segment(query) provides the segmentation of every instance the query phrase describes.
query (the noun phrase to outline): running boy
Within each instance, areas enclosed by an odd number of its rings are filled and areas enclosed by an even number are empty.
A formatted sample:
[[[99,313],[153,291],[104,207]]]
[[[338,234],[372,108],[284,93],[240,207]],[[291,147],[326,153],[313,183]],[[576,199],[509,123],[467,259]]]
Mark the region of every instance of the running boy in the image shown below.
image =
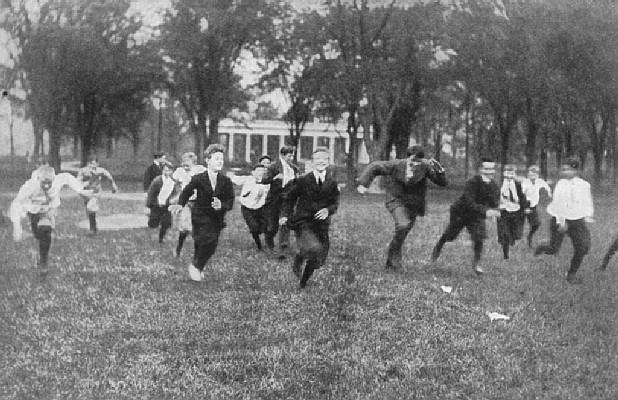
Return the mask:
[[[539,167],[536,165],[531,165],[528,170],[527,178],[522,181],[522,188],[528,204],[525,210],[524,209],[525,217],[531,227],[527,236],[527,243],[530,248],[532,245],[532,240],[535,233],[540,228],[540,223],[537,208],[540,198],[540,193],[543,188],[551,199],[552,193],[550,186],[543,179],[539,177]]]
[[[266,218],[264,206],[270,185],[262,184],[262,179],[267,167],[261,164],[256,164],[253,168],[252,176],[236,176],[231,178],[233,182],[238,185],[242,185],[240,194],[241,212],[258,250],[262,250],[261,234],[266,232]]]
[[[566,233],[570,237],[574,248],[574,253],[565,279],[570,283],[577,283],[576,274],[585,256],[590,249],[591,241],[587,223],[593,222],[593,202],[589,183],[578,177],[579,160],[570,156],[561,167],[561,178],[556,184],[552,201],[547,208],[547,212],[551,215],[550,230],[550,243],[536,247],[535,255],[548,254],[556,254],[559,250]]]
[[[500,195],[499,206],[500,216],[497,220],[498,241],[502,246],[504,260],[509,259],[509,249],[523,236],[524,211],[528,203],[522,190],[522,186],[516,179],[516,167],[510,163],[504,166],[503,181],[500,191]]]
[[[463,195],[450,207],[450,219],[449,224],[437,243],[432,254],[432,262],[437,260],[445,243],[455,240],[463,228],[467,229],[470,234],[473,243],[474,253],[472,268],[479,275],[485,272],[479,267],[483,246],[483,241],[487,237],[485,221],[486,217],[498,217],[500,214],[497,208],[499,204],[499,189],[494,180],[495,170],[495,163],[491,159],[483,158],[479,166],[479,174],[473,177],[466,183]]]
[[[162,244],[168,230],[172,224],[172,216],[168,208],[177,197],[178,186],[172,177],[173,167],[171,163],[165,161],[160,163],[162,174],[154,178],[150,185],[148,192],[146,205],[150,210],[148,222],[148,227],[153,228],[160,227],[158,239]]]
[[[116,193],[118,188],[110,172],[103,168],[98,166],[98,159],[96,155],[89,155],[87,165],[78,170],[77,179],[84,184],[82,195],[86,209],[87,214],[89,221],[90,234],[94,236],[98,232],[96,218],[96,213],[100,210],[98,196],[101,189],[101,184],[103,177],[111,182],[112,189],[112,193]]]

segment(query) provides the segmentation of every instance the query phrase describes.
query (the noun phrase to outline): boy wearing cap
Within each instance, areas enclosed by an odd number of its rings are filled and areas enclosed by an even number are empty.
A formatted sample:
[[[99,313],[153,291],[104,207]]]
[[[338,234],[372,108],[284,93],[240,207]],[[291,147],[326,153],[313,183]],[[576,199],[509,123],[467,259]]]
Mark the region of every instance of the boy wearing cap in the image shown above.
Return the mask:
[[[449,224],[434,248],[432,255],[433,263],[437,260],[445,243],[455,240],[463,228],[467,229],[473,242],[474,254],[472,266],[474,271],[479,275],[485,272],[479,267],[483,246],[483,241],[487,236],[485,222],[486,217],[498,217],[501,213],[496,209],[499,205],[500,190],[494,180],[495,172],[495,163],[490,158],[483,158],[479,166],[479,173],[466,182],[463,195],[451,206]]]
[[[29,218],[32,231],[35,238],[39,243],[39,267],[44,271],[48,264],[48,255],[50,250],[52,230],[54,229],[57,209],[60,205],[60,192],[64,186],[68,186],[78,193],[82,193],[80,182],[70,174],[62,173],[56,176],[53,168],[48,166],[39,167],[36,177],[25,182],[19,190],[18,194],[11,204],[10,211],[11,220],[13,224],[13,241],[20,241],[22,237],[21,219],[26,216]]]
[[[166,161],[161,163],[162,170],[162,174],[156,177],[152,182],[148,191],[146,205],[150,210],[148,221],[148,227],[153,228],[160,227],[158,238],[160,243],[162,243],[168,230],[172,225],[172,216],[168,208],[177,198],[179,188],[172,177],[173,167],[171,163]]]
[[[285,250],[289,245],[289,229],[286,225],[279,226],[279,219],[283,205],[283,200],[282,193],[289,183],[298,177],[298,167],[293,163],[295,148],[292,146],[283,146],[280,150],[280,157],[277,162],[270,164],[262,179],[262,183],[271,186],[265,201],[266,229],[266,244],[269,250],[274,250],[274,237],[279,231],[279,245],[281,250]]]
[[[262,165],[267,168],[272,164],[272,160],[270,156],[266,155],[264,155],[259,158],[258,163]]]
[[[440,186],[446,186],[447,182],[444,169],[436,160],[424,158],[423,148],[419,146],[412,146],[407,151],[407,158],[387,161],[375,161],[368,165],[359,178],[359,185],[357,189],[361,194],[365,194],[371,182],[377,175],[389,176],[386,188],[386,207],[393,217],[395,227],[395,231],[387,252],[386,268],[400,269],[402,265],[402,246],[407,236],[414,224],[417,216],[425,216],[427,181],[429,180]]]
[[[555,187],[552,201],[547,208],[547,212],[551,215],[550,228],[550,243],[536,247],[535,255],[548,254],[556,254],[559,250],[565,235],[570,236],[574,249],[574,253],[565,279],[570,283],[577,283],[576,274],[585,256],[590,248],[590,235],[587,224],[593,222],[593,201],[591,193],[590,184],[578,176],[579,162],[576,158],[570,157],[561,166],[561,178],[557,183]]]
[[[96,214],[100,209],[98,200],[98,196],[101,189],[101,184],[103,177],[111,182],[112,189],[112,193],[116,193],[118,188],[111,173],[104,168],[98,166],[98,160],[97,156],[93,154],[88,157],[87,165],[78,171],[77,178],[83,185],[82,197],[84,201],[89,222],[90,234],[95,236],[98,231],[96,219]]]
[[[240,198],[241,208],[241,212],[258,250],[262,250],[262,243],[259,235],[266,232],[266,220],[264,212],[264,206],[270,185],[262,184],[262,179],[266,171],[266,167],[261,164],[256,164],[253,168],[251,176],[235,176],[231,178],[233,183],[241,186]]]
[[[502,246],[504,260],[509,259],[509,250],[523,235],[524,210],[527,208],[528,202],[523,192],[521,183],[516,180],[516,167],[510,163],[504,166],[503,181],[500,191],[499,209],[500,215],[497,220],[498,241]]]
[[[207,170],[192,177],[181,193],[177,204],[169,206],[169,210],[173,213],[181,212],[195,192],[196,199],[191,211],[191,217],[193,229],[194,247],[194,261],[189,267],[189,276],[191,280],[200,282],[204,278],[203,269],[216,250],[220,234],[225,225],[225,214],[232,209],[235,196],[232,181],[221,172],[224,162],[225,148],[219,144],[210,144],[204,153],[207,164]]]
[[[552,193],[550,186],[543,179],[539,177],[539,167],[536,165],[531,165],[528,170],[527,178],[522,181],[522,188],[528,204],[524,211],[525,217],[529,224],[530,228],[527,238],[528,247],[532,247],[532,240],[535,233],[540,228],[540,222],[537,209],[541,191],[543,188],[551,199]]]
[[[179,195],[189,182],[193,176],[194,176],[207,170],[204,166],[197,164],[197,156],[192,152],[186,152],[181,157],[181,166],[174,171],[172,177],[176,182],[178,186],[177,191]],[[187,237],[192,230],[191,215],[191,208],[194,204],[196,197],[195,192],[189,199],[187,204],[180,213],[175,214],[175,218],[179,233],[177,245],[174,251],[175,258],[179,258],[185,241]],[[178,199],[174,199],[170,204],[176,203]]]
[[[286,187],[283,194],[284,200],[284,208],[280,224],[287,224],[295,233],[298,252],[295,256],[292,267],[293,273],[300,279],[299,288],[304,288],[312,274],[324,264],[330,247],[329,230],[331,217],[337,210],[339,203],[339,188],[332,171],[326,170],[330,164],[330,156],[327,148],[317,147],[312,154],[313,171],[301,176]]]

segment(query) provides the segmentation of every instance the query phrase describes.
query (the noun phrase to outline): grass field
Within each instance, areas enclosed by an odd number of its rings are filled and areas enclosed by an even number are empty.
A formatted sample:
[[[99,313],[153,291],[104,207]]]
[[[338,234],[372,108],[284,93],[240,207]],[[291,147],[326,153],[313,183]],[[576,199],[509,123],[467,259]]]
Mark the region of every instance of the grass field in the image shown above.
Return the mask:
[[[173,236],[161,247],[154,238],[155,233],[144,229],[104,232],[94,240],[74,224],[85,217],[79,198],[68,198],[63,203],[51,252],[50,273],[45,278],[37,273],[33,238],[14,244],[8,227],[0,227],[0,399],[59,399],[76,398],[135,399],[618,399],[618,258],[604,274],[596,271],[618,219],[612,210],[616,202],[606,195],[595,199],[597,223],[591,227],[593,246],[579,273],[584,283],[572,287],[563,278],[572,250],[567,239],[559,256],[534,258],[523,242],[518,243],[509,261],[503,261],[491,222],[482,265],[489,273],[478,279],[470,270],[471,248],[466,234],[446,246],[436,267],[428,264],[431,249],[448,220],[448,205],[458,193],[454,191],[430,190],[428,216],[418,221],[406,243],[404,271],[388,272],[383,269],[384,253],[393,228],[382,197],[345,196],[331,229],[331,252],[326,266],[317,272],[305,291],[299,291],[287,261],[281,262],[255,252],[237,207],[229,214],[216,256],[206,268],[207,280],[201,283],[189,282],[186,270],[193,249],[190,240],[180,261],[172,257]],[[103,200],[103,214],[141,212],[144,204],[134,201]],[[487,311],[506,313],[511,321],[490,321]],[[535,240],[546,239],[546,220]],[[441,284],[456,287],[451,294],[440,291]],[[6,209],[10,199],[0,196],[0,207]]]

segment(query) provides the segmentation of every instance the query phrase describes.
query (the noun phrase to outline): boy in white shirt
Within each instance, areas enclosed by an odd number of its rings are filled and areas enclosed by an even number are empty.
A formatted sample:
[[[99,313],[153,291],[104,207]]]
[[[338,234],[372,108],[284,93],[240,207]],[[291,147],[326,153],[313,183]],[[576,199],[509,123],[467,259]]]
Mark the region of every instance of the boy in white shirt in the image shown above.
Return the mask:
[[[197,156],[192,152],[186,152],[181,157],[181,166],[174,171],[172,177],[177,183],[179,187],[178,195],[190,181],[192,177],[205,171],[207,169],[202,165],[197,164]],[[192,232],[191,213],[191,207],[193,206],[196,196],[194,194],[181,212],[175,215],[175,222],[179,231],[178,242],[174,252],[175,257],[179,258],[185,241],[190,232]]]
[[[20,221],[23,217],[28,216],[34,236],[39,243],[39,266],[44,273],[48,264],[48,256],[51,245],[51,235],[55,225],[57,209],[60,205],[60,192],[65,185],[70,187],[75,191],[82,194],[81,186],[78,180],[70,174],[66,173],[55,175],[54,168],[47,166],[39,168],[36,177],[25,182],[20,189],[10,208],[10,214],[13,225],[13,241],[21,241],[23,232]]]
[[[262,251],[262,246],[260,234],[266,233],[266,218],[264,206],[270,185],[266,184],[262,184],[262,179],[267,168],[261,164],[257,164],[253,167],[252,176],[236,176],[231,178],[233,183],[237,185],[242,185],[240,196],[241,212],[258,249]]]
[[[586,224],[593,222],[593,202],[589,183],[578,177],[579,161],[575,158],[568,158],[561,167],[561,174],[563,178],[558,181],[555,187],[552,201],[547,208],[547,212],[552,216],[550,230],[550,243],[536,247],[535,255],[546,254],[556,254],[559,250],[566,233],[571,239],[573,244],[574,252],[566,278],[569,283],[579,283],[575,276],[585,256],[590,249],[590,234]]]
[[[500,212],[500,216],[497,220],[498,241],[502,246],[504,259],[509,259],[509,248],[514,245],[516,241],[522,238],[523,233],[524,215],[523,213],[528,203],[523,193],[522,186],[516,179],[516,167],[510,163],[504,166],[503,177],[503,182],[500,191],[500,198],[498,208]]]
[[[522,181],[522,189],[526,198],[528,205],[524,211],[527,220],[530,226],[530,229],[527,238],[528,247],[532,247],[532,240],[535,233],[539,228],[541,224],[538,215],[537,206],[539,202],[541,189],[544,189],[550,198],[552,197],[552,192],[550,186],[543,179],[539,177],[539,167],[536,165],[531,165],[528,170],[527,178]]]
[[[104,168],[98,166],[98,160],[97,156],[93,154],[88,157],[87,165],[79,170],[76,178],[83,183],[83,190],[82,195],[89,220],[90,235],[96,235],[98,231],[96,219],[96,213],[100,210],[98,199],[99,193],[101,190],[101,184],[103,177],[111,182],[112,189],[112,193],[116,193],[118,188],[111,173]]]

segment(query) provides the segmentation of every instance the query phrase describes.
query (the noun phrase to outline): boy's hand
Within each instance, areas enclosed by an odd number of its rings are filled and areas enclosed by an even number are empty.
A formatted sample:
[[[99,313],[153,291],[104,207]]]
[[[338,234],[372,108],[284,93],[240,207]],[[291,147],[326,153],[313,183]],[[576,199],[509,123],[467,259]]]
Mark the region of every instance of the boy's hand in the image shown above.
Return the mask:
[[[114,184],[112,187],[112,192],[114,195],[117,191],[118,193],[118,189],[117,185]]]
[[[281,180],[283,179],[283,175],[284,174],[280,173],[278,174],[272,178],[274,179],[272,180]]]
[[[182,211],[183,208],[184,207],[178,204],[175,204],[173,205],[168,206],[168,210],[173,214],[176,214]]]
[[[323,208],[321,209],[315,213],[314,217],[319,220],[324,220],[328,217],[329,213],[327,208]]]
[[[587,223],[595,223],[595,221],[593,217],[584,217],[584,221]]]
[[[363,195],[367,193],[368,189],[368,188],[362,185],[358,185],[357,188],[358,193],[363,194]]]
[[[558,227],[558,231],[562,232],[566,232],[567,231],[567,227],[566,220],[558,220],[557,223]]]
[[[217,197],[213,197],[213,199],[211,203],[211,206],[216,210],[220,210],[222,207],[221,201]]]

